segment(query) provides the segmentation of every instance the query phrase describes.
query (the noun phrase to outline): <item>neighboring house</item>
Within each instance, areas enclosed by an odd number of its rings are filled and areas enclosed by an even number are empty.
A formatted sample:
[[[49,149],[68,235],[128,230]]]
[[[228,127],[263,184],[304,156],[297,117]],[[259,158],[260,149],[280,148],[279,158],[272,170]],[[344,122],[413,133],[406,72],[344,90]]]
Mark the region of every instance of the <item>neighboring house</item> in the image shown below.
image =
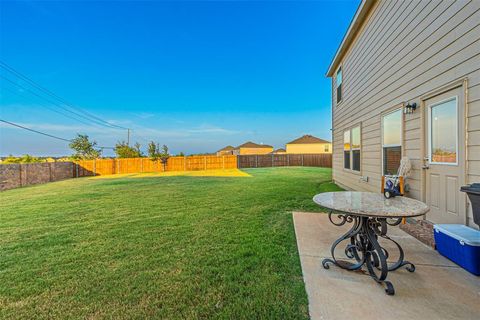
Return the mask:
[[[271,153],[276,154],[286,154],[286,150],[282,148],[280,148],[275,150]]]
[[[251,142],[247,142],[237,147],[233,150],[233,154],[236,155],[248,155],[263,154],[267,154],[272,152],[273,151],[273,147],[269,145],[259,144]]]
[[[407,156],[411,159],[413,168],[408,182],[410,186],[409,196],[426,202],[431,208],[425,219],[437,223],[461,223],[477,228],[473,221],[471,207],[465,195],[458,190],[463,185],[480,181],[480,1],[364,1],[360,5],[341,44],[327,72],[327,76],[332,78],[333,154],[333,178],[336,183],[348,189],[380,192],[382,174],[396,172],[401,156]]]
[[[233,153],[234,147],[229,145],[217,151],[216,154],[218,156],[228,155],[232,155]]]
[[[286,144],[286,153],[291,154],[313,154],[328,153],[332,153],[332,146],[331,142],[315,137],[311,135],[305,135]]]

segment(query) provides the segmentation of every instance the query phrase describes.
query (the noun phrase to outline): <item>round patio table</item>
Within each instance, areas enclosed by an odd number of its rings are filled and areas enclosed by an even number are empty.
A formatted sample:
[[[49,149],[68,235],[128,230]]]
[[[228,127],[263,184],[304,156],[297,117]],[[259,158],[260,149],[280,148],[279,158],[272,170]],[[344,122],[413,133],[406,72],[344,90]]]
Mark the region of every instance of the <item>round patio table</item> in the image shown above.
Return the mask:
[[[403,218],[420,216],[426,214],[429,209],[427,205],[420,201],[404,197],[398,197],[387,199],[381,193],[361,192],[331,192],[318,194],[312,199],[315,203],[329,210],[328,216],[331,223],[339,227],[347,223],[351,223],[353,227],[332,244],[331,249],[332,258],[323,259],[322,264],[325,269],[329,269],[329,263],[350,271],[359,270],[365,265],[371,277],[377,282],[385,286],[385,290],[388,295],[394,295],[395,291],[391,282],[386,280],[389,271],[394,271],[405,265],[408,271],[415,272],[415,267],[413,263],[404,260],[404,253],[402,247],[394,240],[387,236],[387,225],[394,226],[400,224]],[[389,240],[395,244],[399,252],[398,260],[390,265],[386,264],[390,253],[378,243],[379,238]],[[335,248],[344,240],[348,241],[344,251],[346,256],[349,260],[340,260],[335,257]],[[331,217],[336,214],[336,218]]]

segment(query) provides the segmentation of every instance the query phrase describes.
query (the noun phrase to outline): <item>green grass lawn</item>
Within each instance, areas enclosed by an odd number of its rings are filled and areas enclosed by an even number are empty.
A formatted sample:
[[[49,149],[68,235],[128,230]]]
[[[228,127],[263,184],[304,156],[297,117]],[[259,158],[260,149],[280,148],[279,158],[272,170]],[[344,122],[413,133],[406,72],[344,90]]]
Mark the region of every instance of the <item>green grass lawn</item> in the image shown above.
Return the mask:
[[[308,317],[307,300],[302,277],[291,214],[293,210],[320,211],[311,199],[316,193],[338,189],[331,181],[331,170],[322,168],[270,168],[245,170],[252,177],[194,177],[188,176],[100,179],[81,178],[0,192],[0,318],[70,318],[91,318],[130,319],[134,318],[193,319],[221,318],[226,319],[303,319]]]

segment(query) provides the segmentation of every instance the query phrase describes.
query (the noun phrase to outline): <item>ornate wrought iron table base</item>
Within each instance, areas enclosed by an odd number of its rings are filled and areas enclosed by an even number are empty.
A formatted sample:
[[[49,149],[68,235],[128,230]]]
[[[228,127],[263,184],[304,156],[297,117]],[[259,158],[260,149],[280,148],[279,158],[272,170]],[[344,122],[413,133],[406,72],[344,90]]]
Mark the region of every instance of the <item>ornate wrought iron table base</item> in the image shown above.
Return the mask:
[[[386,280],[389,271],[393,271],[398,269],[404,265],[409,272],[415,272],[415,266],[411,263],[404,260],[404,253],[400,245],[395,241],[387,236],[387,225],[394,226],[400,224],[401,218],[397,219],[393,222],[389,222],[386,218],[360,216],[330,212],[329,219],[334,225],[339,226],[343,225],[348,222],[353,224],[350,230],[334,242],[331,248],[331,252],[332,258],[325,259],[321,262],[325,269],[329,269],[329,263],[333,264],[341,268],[352,271],[361,269],[363,265],[366,265],[369,275],[377,282],[385,286],[385,290],[388,295],[394,295],[395,291],[391,282]],[[378,243],[378,237],[394,242],[399,251],[399,256],[397,261],[390,266],[386,263],[390,253]],[[349,239],[350,240],[344,251],[347,258],[351,259],[353,262],[342,260],[337,260],[335,256],[335,248],[342,242]],[[333,213],[337,215],[339,220],[338,222],[333,221],[332,217]]]

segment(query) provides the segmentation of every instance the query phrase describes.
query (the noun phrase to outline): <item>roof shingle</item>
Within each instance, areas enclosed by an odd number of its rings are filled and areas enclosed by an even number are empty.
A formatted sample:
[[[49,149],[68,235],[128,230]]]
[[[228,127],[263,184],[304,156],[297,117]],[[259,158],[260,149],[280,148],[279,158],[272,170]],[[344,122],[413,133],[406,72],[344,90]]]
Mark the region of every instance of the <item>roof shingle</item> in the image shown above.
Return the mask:
[[[234,150],[234,147],[230,145],[229,145],[225,147],[217,151],[217,152],[228,151]]]
[[[272,146],[264,144],[259,144],[249,141],[245,143],[241,145],[240,145],[234,149],[245,148],[273,148]]]
[[[313,136],[311,135],[305,135],[292,141],[287,143],[288,144],[313,144],[317,143],[321,144],[330,143],[330,142]]]

